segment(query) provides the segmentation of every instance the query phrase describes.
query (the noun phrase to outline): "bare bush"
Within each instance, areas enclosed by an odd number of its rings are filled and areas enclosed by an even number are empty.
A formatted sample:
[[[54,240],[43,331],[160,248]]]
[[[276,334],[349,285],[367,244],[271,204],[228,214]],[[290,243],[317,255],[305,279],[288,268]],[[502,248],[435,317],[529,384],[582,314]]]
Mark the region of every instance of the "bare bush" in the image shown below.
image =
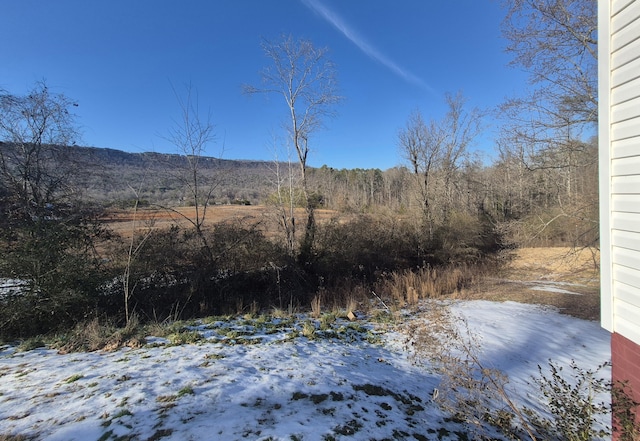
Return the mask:
[[[614,424],[613,436],[619,441],[634,441],[640,439],[640,418],[637,417],[640,410],[640,403],[635,400],[633,392],[629,386],[627,381],[616,381],[612,387],[612,412]]]
[[[433,399],[445,410],[464,423],[481,439],[501,435],[510,439],[553,440],[585,440],[602,439],[611,434],[610,430],[599,422],[599,417],[609,413],[609,406],[597,398],[609,390],[610,384],[597,374],[604,364],[594,371],[581,369],[573,362],[566,376],[562,374],[563,368],[550,360],[550,375],[546,376],[540,367],[540,377],[532,379],[545,401],[538,410],[520,405],[521,397],[516,390],[509,387],[509,378],[505,373],[488,365],[481,357],[480,337],[470,329],[465,319],[452,313],[447,302],[430,302],[425,321],[415,321],[408,326],[406,345],[415,355],[418,360],[425,359],[441,378],[441,385],[434,391]]]

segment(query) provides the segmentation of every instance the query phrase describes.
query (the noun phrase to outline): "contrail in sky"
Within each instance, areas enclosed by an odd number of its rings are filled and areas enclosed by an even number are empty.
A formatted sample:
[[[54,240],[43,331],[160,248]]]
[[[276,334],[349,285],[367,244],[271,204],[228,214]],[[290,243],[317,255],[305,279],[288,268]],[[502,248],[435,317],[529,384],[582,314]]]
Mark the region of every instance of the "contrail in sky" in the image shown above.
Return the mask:
[[[337,14],[328,8],[319,0],[302,0],[303,4],[318,14],[339,31],[369,57],[383,65],[406,81],[429,91],[433,92],[434,90],[422,80],[397,64],[374,47],[360,35]]]

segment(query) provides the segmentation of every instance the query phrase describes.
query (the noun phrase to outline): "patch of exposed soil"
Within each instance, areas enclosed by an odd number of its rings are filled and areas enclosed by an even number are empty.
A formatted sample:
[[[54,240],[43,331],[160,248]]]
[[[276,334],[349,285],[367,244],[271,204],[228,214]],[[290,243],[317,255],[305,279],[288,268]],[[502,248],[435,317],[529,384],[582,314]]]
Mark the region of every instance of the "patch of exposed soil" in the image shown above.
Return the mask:
[[[524,248],[513,251],[509,257],[508,263],[496,274],[482,280],[471,289],[463,293],[465,298],[501,301],[511,301],[556,306],[562,313],[588,320],[600,320],[600,305],[599,260],[599,252],[587,249],[579,250],[559,247],[557,248]]]

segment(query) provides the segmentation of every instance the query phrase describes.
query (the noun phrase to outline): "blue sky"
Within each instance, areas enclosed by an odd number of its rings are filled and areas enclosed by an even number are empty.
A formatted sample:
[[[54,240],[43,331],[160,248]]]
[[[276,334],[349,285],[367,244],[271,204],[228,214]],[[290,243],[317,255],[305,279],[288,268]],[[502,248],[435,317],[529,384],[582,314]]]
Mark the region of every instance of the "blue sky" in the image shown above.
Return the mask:
[[[201,110],[210,111],[218,140],[207,148],[208,155],[232,159],[273,159],[274,140],[285,135],[282,126],[288,114],[282,98],[242,94],[242,84],[260,85],[260,70],[269,64],[260,47],[262,38],[273,40],[287,34],[311,40],[316,46],[329,48],[329,57],[336,64],[343,102],[337,106],[337,117],[325,121],[326,128],[312,137],[310,165],[340,168],[390,168],[403,162],[397,148],[397,133],[413,109],[420,109],[426,119],[443,117],[445,93],[463,92],[471,105],[489,110],[527,85],[523,73],[506,66],[509,60],[500,35],[500,23],[504,14],[497,0],[192,0],[188,1],[142,0],[89,1],[85,0],[0,0],[0,87],[14,94],[22,94],[43,78],[51,89],[75,100],[80,106],[75,108],[83,134],[81,145],[114,148],[134,152],[150,151],[175,153],[176,149],[163,138],[180,113],[173,88],[180,92],[190,83],[197,92]],[[488,156],[492,155],[494,130],[487,119],[486,132],[477,145]]]

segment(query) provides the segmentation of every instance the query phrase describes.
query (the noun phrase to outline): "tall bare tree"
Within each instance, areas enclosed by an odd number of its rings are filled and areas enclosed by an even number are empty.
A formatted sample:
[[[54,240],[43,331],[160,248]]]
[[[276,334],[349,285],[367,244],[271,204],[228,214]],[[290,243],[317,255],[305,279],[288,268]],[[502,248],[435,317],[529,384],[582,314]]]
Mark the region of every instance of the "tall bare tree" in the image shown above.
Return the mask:
[[[423,217],[423,223],[428,232],[429,240],[433,238],[434,218],[432,203],[434,192],[432,188],[433,174],[440,165],[444,141],[444,135],[436,122],[432,120],[427,124],[424,120],[419,110],[414,110],[410,115],[405,127],[398,132],[399,147],[402,155],[409,163],[418,187],[419,200]]]
[[[276,210],[275,216],[280,227],[284,233],[285,239],[285,246],[290,257],[294,257],[296,246],[295,242],[296,230],[295,218],[296,198],[296,182],[298,179],[294,169],[295,165],[292,161],[291,152],[288,148],[286,165],[280,160],[277,146],[279,141],[274,138],[274,158],[272,170],[273,174],[273,183],[276,189],[273,200]]]
[[[549,183],[542,206],[545,210],[558,209],[558,214],[551,216],[553,220],[573,218],[572,224],[583,225],[584,218],[590,218],[588,230],[597,224],[597,211],[586,202],[591,198],[591,205],[597,204],[597,194],[583,183],[594,179],[583,179],[584,174],[596,173],[597,155],[593,154],[592,143],[588,140],[595,134],[597,119],[597,0],[504,0],[507,15],[503,23],[503,34],[509,43],[507,49],[513,56],[512,65],[525,70],[529,74],[530,88],[521,96],[509,99],[502,107],[503,120],[501,146],[504,156],[520,159],[527,176],[520,172],[519,179]],[[535,230],[548,229],[553,223],[546,220]],[[571,234],[577,237],[594,236],[590,233],[576,231]],[[536,203],[532,197],[529,202]],[[512,153],[504,154],[509,149]]]
[[[316,226],[314,214],[315,202],[311,197],[307,177],[307,163],[310,150],[309,142],[312,135],[322,127],[324,118],[334,116],[334,106],[342,99],[338,94],[335,65],[327,58],[328,48],[316,48],[312,42],[302,39],[295,39],[290,34],[277,41],[265,40],[261,46],[272,64],[262,71],[262,87],[244,86],[245,93],[266,93],[280,95],[285,101],[289,115],[289,122],[287,126],[290,141],[297,153],[300,169],[302,189],[306,203],[307,220],[299,258],[304,262],[311,258]]]
[[[64,95],[53,94],[44,82],[38,82],[26,96],[17,96],[0,90],[0,140],[5,141],[0,147],[0,181],[13,202],[9,217],[16,215],[22,218],[38,218],[61,202],[67,203],[74,192],[71,179],[78,166],[77,162],[71,160],[68,146],[74,143],[78,135],[75,116],[71,111],[77,104]]]
[[[398,134],[399,145],[401,153],[410,165],[418,185],[424,223],[431,240],[437,217],[443,223],[448,222],[451,209],[453,205],[457,173],[468,153],[468,149],[479,133],[482,113],[476,109],[466,110],[466,100],[460,92],[455,95],[447,94],[445,98],[449,109],[442,119],[425,122],[420,112],[416,110],[410,115],[406,125]],[[434,200],[438,197],[439,216],[435,215]]]
[[[469,148],[480,133],[483,114],[478,108],[466,109],[467,99],[459,92],[455,95],[447,94],[445,98],[448,107],[448,111],[440,125],[440,130],[444,135],[444,142],[442,156],[442,169],[445,199],[443,205],[443,219],[446,224],[449,220],[450,212],[453,205],[453,196],[457,173],[469,153]]]
[[[502,106],[505,118],[504,137],[514,145],[524,146],[528,150],[527,161],[530,168],[570,166],[571,149],[575,149],[575,140],[585,140],[593,135],[597,121],[597,0],[506,0],[507,15],[503,23],[503,34],[508,41],[507,51],[513,55],[512,65],[528,72],[531,87],[524,95],[510,99]],[[560,154],[566,150],[568,155]]]
[[[180,211],[168,208],[192,225],[201,243],[203,252],[211,265],[215,259],[214,253],[204,233],[204,226],[208,209],[213,201],[214,194],[217,184],[215,177],[203,173],[203,160],[207,149],[215,140],[214,125],[211,120],[211,113],[201,114],[197,93],[193,92],[191,84],[186,87],[185,97],[173,89],[180,109],[180,116],[174,123],[165,139],[172,143],[185,160],[185,167],[181,170],[174,170],[173,174],[187,190],[187,200],[194,208],[194,217],[187,215]]]
[[[592,124],[597,121],[597,0],[505,0],[504,4],[507,10],[507,14],[503,23],[503,34],[509,43],[506,50],[514,56],[511,65],[523,68],[529,73],[530,82],[534,87],[533,94],[523,102],[534,106],[546,120],[544,127],[551,129],[562,129],[563,125],[575,125]]]

